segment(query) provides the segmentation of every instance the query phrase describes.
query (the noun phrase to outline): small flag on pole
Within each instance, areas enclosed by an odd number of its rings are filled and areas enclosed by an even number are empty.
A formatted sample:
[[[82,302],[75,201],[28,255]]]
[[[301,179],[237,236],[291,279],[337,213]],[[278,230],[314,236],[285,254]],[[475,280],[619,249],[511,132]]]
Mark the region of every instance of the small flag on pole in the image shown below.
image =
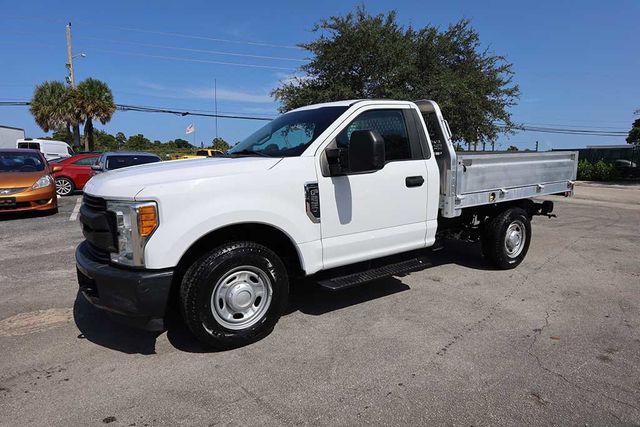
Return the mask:
[[[186,129],[185,133],[188,134],[190,134],[194,132],[195,130],[194,125],[192,124],[190,124]]]

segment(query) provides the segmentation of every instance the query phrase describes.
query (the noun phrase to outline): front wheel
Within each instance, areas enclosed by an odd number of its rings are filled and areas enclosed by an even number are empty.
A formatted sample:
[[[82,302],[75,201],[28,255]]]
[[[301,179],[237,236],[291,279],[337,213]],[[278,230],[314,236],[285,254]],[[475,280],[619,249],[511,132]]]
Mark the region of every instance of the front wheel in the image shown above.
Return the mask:
[[[61,196],[67,196],[71,194],[75,190],[75,186],[73,182],[69,179],[65,177],[59,177],[55,179],[56,193]]]
[[[223,350],[243,346],[261,339],[270,333],[279,319],[287,303],[289,288],[287,273],[284,265],[278,256],[271,250],[259,244],[244,241],[226,244],[209,252],[193,263],[187,271],[182,281],[180,294],[181,310],[186,323],[193,334],[205,345],[216,349]]]
[[[529,217],[526,211],[520,208],[511,208],[502,212],[487,222],[481,241],[482,247],[482,253],[489,262],[500,269],[513,269],[521,263],[527,254],[531,239],[531,225]]]

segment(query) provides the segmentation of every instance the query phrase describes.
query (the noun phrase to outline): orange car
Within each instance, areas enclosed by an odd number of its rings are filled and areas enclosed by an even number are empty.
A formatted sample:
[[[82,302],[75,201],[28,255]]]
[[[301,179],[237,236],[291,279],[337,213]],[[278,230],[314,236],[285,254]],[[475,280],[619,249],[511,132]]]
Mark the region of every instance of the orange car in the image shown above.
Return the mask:
[[[0,149],[0,213],[36,210],[41,211],[57,211],[57,200],[54,179],[50,176],[53,171],[40,152],[28,149]]]

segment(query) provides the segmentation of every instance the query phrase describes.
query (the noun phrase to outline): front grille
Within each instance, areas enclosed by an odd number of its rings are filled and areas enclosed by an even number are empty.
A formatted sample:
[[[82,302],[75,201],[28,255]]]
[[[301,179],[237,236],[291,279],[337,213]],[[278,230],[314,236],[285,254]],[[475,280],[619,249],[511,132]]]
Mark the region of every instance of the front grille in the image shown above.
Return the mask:
[[[117,231],[115,214],[106,210],[106,201],[102,198],[84,194],[83,201],[80,211],[80,221],[82,225],[83,231],[91,257],[97,261],[105,263],[109,262],[111,252],[117,252]]]
[[[23,187],[19,188],[0,188],[0,196],[4,196],[18,193],[23,191],[27,189],[29,187]]]
[[[89,208],[95,210],[102,211],[106,210],[106,200],[102,198],[93,196],[84,193],[83,198],[83,204]]]

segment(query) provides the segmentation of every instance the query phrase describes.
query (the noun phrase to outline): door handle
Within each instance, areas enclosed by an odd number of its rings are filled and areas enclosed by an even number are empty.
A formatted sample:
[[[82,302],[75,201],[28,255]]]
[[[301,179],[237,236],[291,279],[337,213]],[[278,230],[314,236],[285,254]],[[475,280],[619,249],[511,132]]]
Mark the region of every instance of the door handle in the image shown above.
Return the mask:
[[[421,176],[409,176],[411,177],[406,177],[405,182],[407,187],[417,187],[421,186],[424,182],[424,178]]]

